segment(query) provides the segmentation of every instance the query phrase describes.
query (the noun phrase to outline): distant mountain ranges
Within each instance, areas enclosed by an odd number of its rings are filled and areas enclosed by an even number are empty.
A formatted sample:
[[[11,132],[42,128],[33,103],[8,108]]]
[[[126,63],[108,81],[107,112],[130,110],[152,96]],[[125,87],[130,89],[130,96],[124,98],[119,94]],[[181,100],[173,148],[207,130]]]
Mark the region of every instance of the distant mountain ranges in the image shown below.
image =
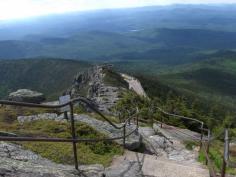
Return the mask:
[[[20,21],[0,22],[0,59],[13,59],[37,57],[43,56],[46,57],[67,58],[85,60],[107,61],[116,60],[128,60],[153,59],[162,61],[167,60],[173,63],[192,61],[198,52],[213,50],[226,49],[234,50],[236,47],[236,27],[235,23],[236,17],[236,5],[209,6],[205,5],[175,5],[171,6],[134,8],[130,9],[102,10],[48,16],[29,19]]]
[[[94,63],[101,63],[108,62],[113,64],[116,70],[133,75],[140,75],[158,80],[173,88],[192,95],[198,96],[228,104],[232,107],[235,105],[236,75],[236,5],[175,5],[171,6],[134,8],[129,9],[103,10],[65,14],[34,18],[20,21],[10,21],[0,22],[0,98],[4,98],[9,92],[21,88],[27,88],[43,92],[50,100],[55,98],[71,85],[74,75],[88,68]],[[64,60],[68,58],[74,60]]]

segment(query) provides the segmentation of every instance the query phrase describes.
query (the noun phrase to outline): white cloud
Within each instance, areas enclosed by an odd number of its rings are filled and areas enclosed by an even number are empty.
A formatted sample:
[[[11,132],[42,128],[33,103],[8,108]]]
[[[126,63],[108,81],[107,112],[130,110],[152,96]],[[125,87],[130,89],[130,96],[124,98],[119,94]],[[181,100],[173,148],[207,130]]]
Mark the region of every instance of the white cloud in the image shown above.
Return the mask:
[[[200,3],[236,3],[236,0],[0,0],[0,20],[7,19],[19,18],[33,16],[48,14],[53,13],[58,13],[72,11],[77,11],[93,9],[115,8],[130,7],[135,7],[151,5],[167,5],[177,3],[188,3],[186,4],[193,3],[195,4]]]

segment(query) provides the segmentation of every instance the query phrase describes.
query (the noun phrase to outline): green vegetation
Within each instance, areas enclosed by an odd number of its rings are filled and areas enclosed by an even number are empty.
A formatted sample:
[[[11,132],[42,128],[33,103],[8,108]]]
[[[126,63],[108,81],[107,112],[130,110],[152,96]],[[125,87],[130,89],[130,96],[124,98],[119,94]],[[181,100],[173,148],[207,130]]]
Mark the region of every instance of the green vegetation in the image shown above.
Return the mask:
[[[61,94],[71,86],[74,77],[77,73],[85,71],[91,65],[85,62],[69,60],[55,59],[48,59],[36,59],[14,60],[1,60],[0,63],[0,98],[6,98],[10,92],[18,90],[16,89],[25,88],[35,90],[43,93],[47,95],[48,100],[54,99],[58,99]]]
[[[211,143],[209,151],[209,158],[211,159],[212,163],[212,164],[214,168],[217,172],[221,172],[222,165],[223,161],[223,147],[224,147],[222,142],[218,140],[215,140],[215,141]],[[201,163],[205,164],[206,160],[205,154],[202,149],[199,154],[199,158],[198,159]],[[227,170],[227,173],[235,175],[236,173],[236,169],[231,167],[227,167],[226,172]],[[231,153],[230,156],[231,162],[233,162],[235,163],[235,161],[236,160],[232,161],[232,157],[234,160],[236,155]]]
[[[114,155],[122,154],[122,148],[118,145],[114,143],[110,142],[99,142],[97,143],[78,143],[77,152],[78,150],[78,158],[80,163],[85,164],[91,164],[100,163],[106,166],[110,164]],[[73,164],[73,156],[72,145],[69,143],[23,143],[24,147],[33,151],[41,155],[46,158],[50,159],[58,163],[69,164]],[[71,138],[70,129],[69,123],[56,123],[53,121],[37,121],[25,124],[20,128],[23,129],[24,133],[29,134],[26,130],[30,129],[30,135],[37,136],[37,135],[49,137],[67,138]],[[84,124],[80,123],[76,123],[76,133],[78,137],[83,138],[95,139],[100,138],[105,138],[105,136],[97,132],[90,127]]]
[[[223,141],[224,137],[222,133],[225,127],[230,128],[230,139],[234,137],[236,133],[235,126],[235,115],[231,112],[232,113],[227,112],[216,105],[212,104],[207,105],[201,102],[201,100],[194,99],[193,97],[187,97],[176,91],[166,86],[161,85],[158,81],[150,82],[154,78],[149,79],[144,77],[140,77],[147,92],[150,95],[151,99],[143,98],[139,96],[132,92],[126,93],[120,101],[116,105],[115,109],[123,113],[122,116],[123,120],[129,116],[124,110],[129,110],[135,112],[135,108],[140,109],[138,114],[139,118],[144,119],[151,123],[152,123],[153,119],[157,120],[161,120],[168,124],[183,128],[187,128],[191,130],[199,131],[199,124],[194,123],[191,121],[182,120],[177,118],[166,116],[160,113],[155,107],[161,107],[168,112],[186,116],[193,117],[205,122],[207,126],[211,129],[214,137],[219,137],[213,142],[211,142],[209,155],[211,159],[216,170],[220,172],[222,165],[223,148],[224,146]],[[186,148],[193,151],[194,147],[199,147],[199,143],[191,141],[184,142]],[[236,148],[233,146],[231,146],[230,151],[230,161],[234,163],[236,162]],[[199,154],[199,161],[205,164],[205,156],[203,150]],[[229,167],[227,169],[227,173],[232,174],[236,174],[235,168]],[[217,119],[212,119],[213,116]]]
[[[16,110],[9,107],[7,108],[0,108],[0,131],[11,132],[19,135],[33,137],[44,137],[71,138],[70,122],[57,122],[49,120],[41,120],[30,122],[25,123],[21,126],[16,120],[16,115],[18,114]],[[119,145],[113,142],[108,142],[88,143],[84,142],[82,143],[78,143],[77,149],[79,162],[82,164],[89,164],[100,163],[106,166],[110,164],[114,155],[122,154],[123,150]],[[20,144],[27,149],[31,150],[40,155],[53,161],[58,163],[69,164],[73,164],[73,158],[72,143],[56,143],[26,142]],[[82,123],[76,123],[76,135],[80,138],[88,138],[92,139],[101,138],[105,138],[104,135],[96,131],[92,128]],[[37,113],[30,110],[24,110],[24,113],[28,114],[31,113]]]
[[[145,63],[145,61],[128,61],[123,63],[121,62],[114,63],[117,70],[121,72],[126,72],[137,77],[141,82],[144,89],[152,100],[158,100],[157,102],[159,106],[171,112],[196,118],[205,122],[210,126],[220,125],[226,117],[227,115],[231,115],[231,117],[235,117],[235,100],[236,96],[235,93],[236,87],[235,83],[236,73],[236,64],[235,60],[236,56],[236,52],[224,51],[205,54],[202,57],[203,61],[187,64],[171,66],[163,65],[153,60]]]

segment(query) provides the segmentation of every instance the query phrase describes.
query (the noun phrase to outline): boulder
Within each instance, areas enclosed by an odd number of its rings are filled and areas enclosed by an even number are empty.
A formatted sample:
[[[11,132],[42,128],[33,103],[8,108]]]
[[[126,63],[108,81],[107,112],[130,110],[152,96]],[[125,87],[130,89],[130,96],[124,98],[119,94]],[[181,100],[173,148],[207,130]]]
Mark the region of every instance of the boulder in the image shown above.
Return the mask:
[[[20,89],[15,92],[13,92],[9,94],[9,98],[7,98],[11,101],[23,102],[32,103],[36,103],[38,104],[44,101],[45,100],[45,96],[41,93],[27,89]]]
[[[172,145],[165,137],[159,135],[155,135],[155,132],[153,128],[149,127],[140,127],[139,130],[139,132],[142,138],[142,142],[144,145],[146,153],[147,152],[153,154],[160,155],[166,155],[166,151],[171,150],[169,149],[173,146]]]
[[[162,155],[166,156],[167,154],[167,152],[171,151],[173,147],[171,143],[164,137],[158,135],[155,135],[151,136],[147,138],[143,141],[145,145],[146,150],[150,152],[159,156],[164,156]]]
[[[139,127],[139,132],[141,136],[143,136],[147,137],[155,135],[155,131],[150,127]]]

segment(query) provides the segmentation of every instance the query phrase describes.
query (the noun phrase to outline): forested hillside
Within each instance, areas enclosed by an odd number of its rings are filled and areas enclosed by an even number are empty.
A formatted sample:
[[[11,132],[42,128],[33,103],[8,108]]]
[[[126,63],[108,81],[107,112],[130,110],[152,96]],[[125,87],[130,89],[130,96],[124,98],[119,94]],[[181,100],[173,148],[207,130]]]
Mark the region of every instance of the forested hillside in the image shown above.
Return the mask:
[[[157,86],[161,84],[167,86],[182,95],[199,100],[204,105],[201,107],[207,111],[205,113],[209,112],[209,108],[207,108],[207,105],[212,105],[222,107],[224,107],[225,112],[234,110],[236,102],[235,103],[236,93],[235,94],[236,86],[236,53],[227,51],[223,51],[210,54],[202,55],[199,62],[195,62],[186,64],[176,65],[162,65],[155,61],[146,62],[145,60],[135,61],[114,62],[114,65],[118,71],[123,72],[127,72],[131,74],[146,79],[141,79],[145,83],[149,85],[145,86],[146,90],[151,90],[152,94],[159,95],[168,92],[168,90],[161,91],[162,89]],[[190,102],[195,102],[190,99]]]
[[[36,57],[40,56],[77,59],[102,61],[133,60],[154,60],[164,64],[176,64],[196,61],[200,54],[223,49],[234,50],[236,47],[236,32],[234,22],[236,18],[235,13],[236,9],[235,5],[210,6],[204,5],[174,5],[172,6],[148,7],[125,9],[101,10],[86,12],[71,13],[59,15],[54,15],[29,19],[20,21],[6,21],[0,22],[0,59],[14,59]]]
[[[1,60],[0,63],[0,98],[5,98],[8,94],[10,92],[20,89],[25,88],[34,90],[39,91],[45,94],[49,99],[56,98],[62,94],[72,83],[74,77],[77,73],[82,72],[90,66],[89,63],[70,60],[54,59],[44,58],[46,59],[35,59],[13,60]]]

